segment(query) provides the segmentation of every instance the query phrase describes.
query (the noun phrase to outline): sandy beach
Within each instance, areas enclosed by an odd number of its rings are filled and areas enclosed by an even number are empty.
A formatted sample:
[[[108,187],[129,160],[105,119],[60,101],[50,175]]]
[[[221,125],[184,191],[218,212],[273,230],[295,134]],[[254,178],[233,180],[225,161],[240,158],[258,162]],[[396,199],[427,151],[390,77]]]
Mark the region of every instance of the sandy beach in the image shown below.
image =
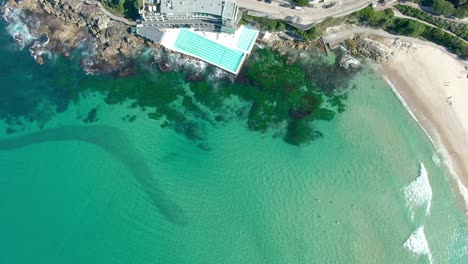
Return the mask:
[[[444,158],[445,163],[450,170],[464,200],[465,205],[468,209],[468,82],[468,63],[457,59],[451,54],[442,49],[427,45],[413,44],[411,50],[400,51],[387,62],[380,65],[379,69],[394,88],[396,94],[426,132]]]

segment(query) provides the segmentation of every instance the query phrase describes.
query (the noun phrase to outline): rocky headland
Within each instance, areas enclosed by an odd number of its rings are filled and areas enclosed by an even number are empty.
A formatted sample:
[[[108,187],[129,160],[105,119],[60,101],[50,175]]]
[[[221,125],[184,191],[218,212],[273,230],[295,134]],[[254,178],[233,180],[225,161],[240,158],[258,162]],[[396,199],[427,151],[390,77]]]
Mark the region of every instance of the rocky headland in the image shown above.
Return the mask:
[[[132,70],[127,67],[131,64],[125,62],[132,60],[144,50],[150,47],[157,47],[154,43],[147,41],[132,34],[129,26],[119,21],[113,20],[101,10],[100,6],[93,1],[69,0],[11,0],[2,7],[2,12],[5,20],[11,24],[18,23],[24,24],[27,30],[22,32],[13,32],[13,36],[20,45],[29,48],[36,61],[40,64],[44,63],[44,50],[64,56],[69,56],[74,49],[81,45],[88,49],[89,56],[82,58],[82,65],[89,73],[117,73],[121,75],[130,75]]]
[[[135,23],[112,15],[97,2],[92,0],[9,0],[2,8],[3,17],[11,25],[15,25],[10,32],[18,44],[22,47],[28,48],[39,65],[45,63],[45,56],[52,53],[67,57],[75,50],[80,47],[87,51],[81,60],[81,65],[86,72],[94,74],[101,73],[119,76],[129,76],[136,73],[135,59],[148,49],[152,49],[152,61],[162,72],[184,70],[189,69],[191,78],[200,78],[200,70],[206,67],[205,63],[185,56],[173,53],[158,44],[135,35],[131,30]],[[345,68],[353,67],[359,64],[355,56],[365,57],[379,62],[388,59],[392,54],[382,44],[374,40],[357,35],[346,41],[342,46],[346,48],[346,52],[342,53],[340,64]],[[281,38],[282,32],[273,34],[272,41],[262,44],[280,54],[288,57],[288,64],[292,64],[304,57],[307,53],[317,49],[316,42],[307,42]]]

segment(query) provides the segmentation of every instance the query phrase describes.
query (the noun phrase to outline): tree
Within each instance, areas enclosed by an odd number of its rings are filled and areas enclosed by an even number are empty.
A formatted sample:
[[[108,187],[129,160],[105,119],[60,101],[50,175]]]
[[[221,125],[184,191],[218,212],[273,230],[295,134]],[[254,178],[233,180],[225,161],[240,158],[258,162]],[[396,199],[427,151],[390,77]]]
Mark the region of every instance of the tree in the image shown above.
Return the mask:
[[[425,26],[423,24],[413,20],[409,20],[407,24],[407,28],[406,30],[408,35],[416,37],[421,35],[425,30]]]
[[[138,11],[143,5],[143,0],[101,0],[104,6],[115,14],[121,16],[123,16],[134,19],[138,17],[139,15]]]
[[[286,27],[286,24],[282,22],[279,22],[278,24],[277,31],[284,31]]]
[[[468,16],[468,6],[465,8],[461,7],[456,9],[454,15],[455,16],[459,18],[464,18]]]
[[[276,31],[277,24],[278,24],[277,20],[271,19],[267,19],[265,22],[269,30],[274,31]]]
[[[417,21],[408,19],[398,19],[395,24],[395,30],[398,34],[410,36],[417,37],[424,33],[425,29],[425,25]]]
[[[463,5],[467,3],[468,1],[466,0],[450,0],[450,1],[454,6],[458,7]]]
[[[308,0],[299,0],[297,1],[299,6],[308,6]]]
[[[318,27],[314,26],[313,27],[305,31],[300,31],[298,32],[304,39],[308,41],[313,40],[318,37],[321,33],[320,29]]]
[[[447,1],[443,0],[435,0],[433,8],[434,8],[434,10],[446,16],[454,15],[455,9],[453,5]]]

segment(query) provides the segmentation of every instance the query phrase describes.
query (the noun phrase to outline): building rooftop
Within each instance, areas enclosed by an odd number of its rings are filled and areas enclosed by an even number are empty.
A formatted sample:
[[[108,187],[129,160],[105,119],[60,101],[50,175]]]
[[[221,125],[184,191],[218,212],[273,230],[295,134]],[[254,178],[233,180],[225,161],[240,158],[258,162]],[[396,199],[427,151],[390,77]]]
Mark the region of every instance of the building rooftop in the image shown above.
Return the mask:
[[[226,1],[224,7],[222,15],[223,18],[234,18],[236,9],[236,3],[231,1]]]
[[[140,25],[136,27],[136,32],[140,35],[150,40],[155,42],[159,42],[162,38],[163,34],[164,33],[159,30],[153,27],[149,26]]]
[[[223,11],[223,0],[161,0],[160,9],[161,13],[172,14],[195,13],[193,12],[202,13],[207,13],[215,15],[221,16]]]

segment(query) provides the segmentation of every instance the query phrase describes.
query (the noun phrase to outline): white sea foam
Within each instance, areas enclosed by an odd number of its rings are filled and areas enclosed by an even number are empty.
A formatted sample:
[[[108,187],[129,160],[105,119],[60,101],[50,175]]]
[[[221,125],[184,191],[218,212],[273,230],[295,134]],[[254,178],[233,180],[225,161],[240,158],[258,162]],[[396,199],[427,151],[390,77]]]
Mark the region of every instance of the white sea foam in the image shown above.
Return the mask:
[[[433,263],[433,258],[430,250],[429,245],[424,232],[424,226],[420,226],[413,232],[403,245],[403,247],[409,251],[414,253],[417,255],[424,255],[428,256],[430,263]]]
[[[172,70],[177,72],[182,70],[184,69],[188,69],[193,73],[197,74],[201,74],[205,72],[208,65],[206,62],[194,59],[189,57],[183,56],[178,53],[175,53],[167,55],[167,59],[169,63],[171,66]],[[158,56],[157,54],[155,58],[159,57]]]
[[[432,158],[432,160],[437,167],[441,167],[442,162],[438,154],[439,153],[433,153]]]
[[[91,58],[97,55],[98,44],[94,38],[86,38],[78,44],[77,48],[80,50],[81,50],[81,55],[82,57]]]
[[[3,18],[10,24],[7,26],[7,30],[9,33],[15,40],[21,48],[21,49],[32,42],[37,37],[31,34],[29,29],[27,25],[21,21],[20,15],[23,10],[9,7],[4,8]]]
[[[468,208],[468,188],[464,186],[460,178],[457,174],[454,168],[454,166],[447,150],[443,145],[439,149],[440,152],[443,157],[444,163],[447,167],[452,175],[453,175],[457,185],[459,189],[459,191],[465,203],[465,208]],[[468,211],[466,213],[468,216]]]
[[[428,173],[423,163],[421,161],[420,165],[419,176],[412,182],[404,187],[403,191],[406,201],[408,207],[411,211],[412,218],[414,221],[414,208],[417,207],[426,206],[426,215],[430,214],[431,203],[432,199],[432,189],[430,185],[428,177]]]

